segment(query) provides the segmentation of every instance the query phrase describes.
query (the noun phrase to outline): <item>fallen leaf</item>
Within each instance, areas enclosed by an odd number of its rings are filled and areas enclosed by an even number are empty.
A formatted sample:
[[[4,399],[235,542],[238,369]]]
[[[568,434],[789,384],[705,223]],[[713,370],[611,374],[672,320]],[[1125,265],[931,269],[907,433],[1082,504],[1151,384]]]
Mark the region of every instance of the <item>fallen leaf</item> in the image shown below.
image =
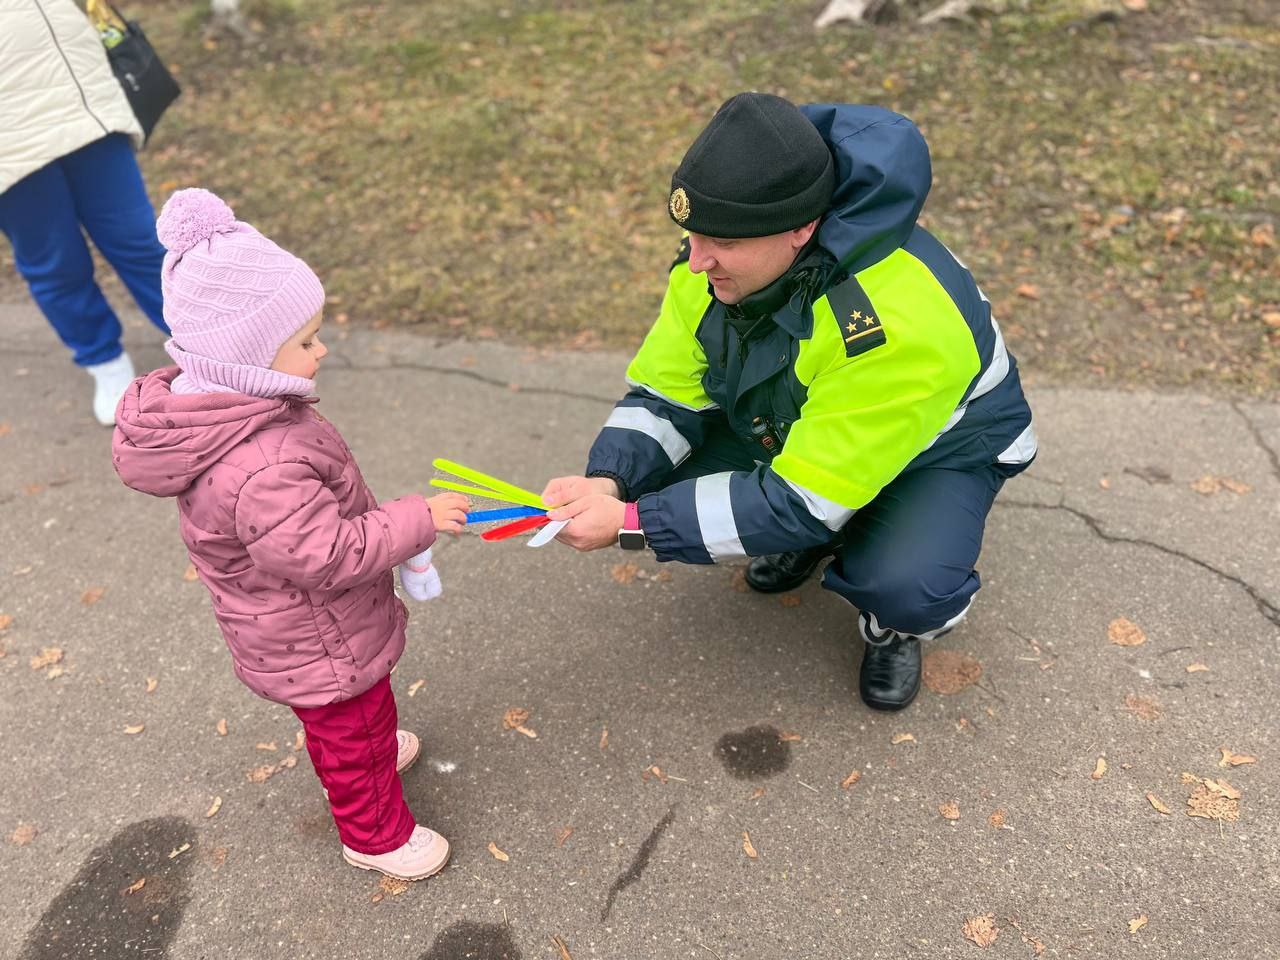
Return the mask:
[[[0,632],[5,631],[13,622],[14,618],[10,615],[4,614],[0,614]]]
[[[1221,488],[1221,484],[1217,477],[1209,474],[1191,482],[1190,486],[1192,490],[1202,495],[1207,496],[1217,493]]]
[[[222,846],[218,846],[211,849],[206,848],[208,851],[206,859],[216,869],[222,866],[226,861],[228,853],[228,848]]]
[[[45,488],[44,484],[38,483],[30,483],[23,486],[23,493],[28,496],[33,496],[42,492]]]
[[[1099,757],[1096,762],[1094,770],[1090,775],[1091,779],[1096,781],[1102,779],[1106,772],[1107,768],[1107,764],[1104,757]]]
[[[564,939],[552,934],[550,937],[552,943],[559,951],[561,960],[573,960]]]
[[[618,584],[629,584],[634,580],[639,572],[639,568],[637,564],[629,562],[625,562],[614,565],[611,570],[611,576]]]
[[[184,572],[182,579],[188,582],[192,582],[198,579],[198,574],[195,565],[191,562]]]
[[[496,859],[502,862],[508,862],[510,858],[505,852],[498,848],[496,844],[492,841],[488,844],[487,848],[491,855]]]
[[[513,728],[519,733],[531,739],[535,739],[539,736],[535,731],[523,725],[520,725]]]
[[[63,675],[65,671],[61,665],[56,665],[49,668],[46,673],[46,677],[51,680]]]
[[[1194,663],[1189,665],[1185,668],[1187,673],[1204,672],[1209,670],[1208,666],[1202,663]]]
[[[36,670],[42,669],[48,666],[59,663],[63,657],[63,649],[55,647],[47,647],[41,649],[39,654],[31,658],[30,663],[31,669]]]
[[[128,886],[124,892],[128,895],[132,894],[142,889],[146,882],[146,878],[142,877],[132,884]]]
[[[960,817],[960,811],[957,803],[953,801],[949,801],[939,805],[938,810],[941,816],[950,821],[957,821]]]
[[[146,677],[146,693],[152,693],[157,689],[158,683],[158,678],[152,677]]]
[[[1032,300],[1038,300],[1040,297],[1040,290],[1036,285],[1028,283],[1022,283],[1014,291],[1017,296]]]
[[[1171,815],[1172,811],[1157,797],[1152,793],[1148,792],[1145,797],[1153,808],[1162,814],[1167,815]]]
[[[383,875],[379,882],[379,887],[382,892],[393,897],[399,896],[408,890],[411,882]]]
[[[656,582],[669,582],[673,580],[673,573],[669,570],[661,570],[651,578]]]
[[[1148,8],[1148,0],[1122,0],[1123,6],[1131,12],[1145,12]]]
[[[668,782],[668,776],[656,765],[651,765],[642,772],[642,781],[646,782],[651,779],[656,779],[664,785]]]
[[[10,842],[18,846],[26,846],[33,840],[38,833],[38,829],[34,825],[23,823],[19,823],[9,838]]]
[[[379,890],[372,895],[370,899],[371,903],[376,904],[381,902],[385,897],[385,893]]]
[[[174,859],[191,848],[191,842],[185,842],[180,846],[171,851],[168,855],[168,859]]]
[[[95,604],[101,599],[105,592],[105,587],[93,587],[83,593],[81,599],[82,604],[89,605]]]
[[[1242,495],[1252,491],[1252,486],[1246,482],[1235,480],[1229,477],[1220,477],[1219,479],[1223,487],[1238,495]]]
[[[269,742],[259,742],[255,744],[255,749],[262,751],[276,751],[278,748],[275,741]]]
[[[1144,914],[1136,918],[1132,919],[1128,922],[1129,933],[1133,934],[1147,925],[1148,921],[1148,916]]]
[[[756,787],[748,799],[752,801],[759,799],[764,795],[766,791],[764,787]]]
[[[503,725],[505,729],[514,729],[525,723],[530,717],[530,711],[523,708],[512,707],[507,709],[504,714],[503,721]]]
[[[603,726],[599,742],[599,748],[602,752],[608,748],[609,734],[607,726]]]
[[[408,696],[412,698],[425,683],[425,679],[418,679],[411,684],[408,689]]]
[[[1218,820],[1222,822],[1236,822],[1239,818],[1239,805],[1240,793],[1224,780],[1203,779],[1184,774],[1184,783],[1188,777],[1197,784],[1187,800],[1187,816]]]
[[[574,830],[573,826],[566,826],[557,833],[555,841],[557,847],[562,847],[569,837],[573,834]]]
[[[731,587],[735,592],[744,593],[749,592],[750,588],[745,579],[745,570],[742,568],[738,568],[733,571],[730,579]]]
[[[215,728],[219,736],[226,736],[228,731],[226,718],[223,718],[218,721]]]
[[[979,662],[970,655],[949,649],[937,649],[929,652],[923,659],[923,683],[933,692],[945,695],[953,694],[974,684],[982,675],[982,668]]]
[[[0,437],[5,436],[11,432],[11,424],[8,422],[0,423]]]
[[[891,745],[898,745],[907,742],[917,742],[913,734],[909,733],[899,733],[891,736]]]
[[[1006,812],[1002,809],[996,809],[988,818],[988,822],[991,827],[999,829],[1005,826],[1006,820]]]
[[[841,781],[840,786],[842,789],[847,790],[858,783],[862,777],[862,771],[858,769],[854,769]]]
[[[211,805],[205,814],[205,818],[211,818],[219,812],[223,801],[220,795],[214,798]]]
[[[282,769],[290,769],[296,766],[297,762],[298,762],[296,757],[292,755],[286,755],[277,766]]]
[[[295,738],[292,749],[296,752],[301,751],[305,745],[305,736],[303,730],[298,730],[295,735]]]
[[[1158,719],[1161,715],[1161,706],[1155,699],[1130,693],[1125,699],[1125,706],[1132,712],[1141,719],[1150,721]]]
[[[790,742],[802,741],[803,737],[800,733],[785,731],[778,734],[779,741]]]
[[[1110,478],[1105,476],[1099,479],[1099,487],[1105,490],[1109,490],[1112,486]]]
[[[747,831],[743,831],[742,836],[742,848],[747,857],[753,860],[758,859],[758,854],[753,844]]]
[[[988,947],[996,941],[999,931],[993,914],[988,914],[966,919],[962,929],[963,936],[980,947]]]
[[[145,724],[139,724],[135,725],[126,725],[123,732],[128,735],[133,735],[140,734],[145,728]]]
[[[1108,627],[1108,636],[1111,643],[1123,646],[1136,646],[1145,643],[1147,638],[1142,629],[1136,624],[1126,618],[1121,617],[1111,621]]]
[[[1250,755],[1236,754],[1225,747],[1219,747],[1222,757],[1218,764],[1219,767],[1224,768],[1229,766],[1233,767],[1245,764],[1252,764],[1257,762],[1257,757]]]
[[[792,608],[800,606],[802,602],[800,597],[791,593],[786,593],[779,598],[779,602],[783,607]]]
[[[273,764],[269,764],[256,767],[247,773],[247,778],[250,782],[257,783],[262,783],[271,778],[277,771],[277,766]]]

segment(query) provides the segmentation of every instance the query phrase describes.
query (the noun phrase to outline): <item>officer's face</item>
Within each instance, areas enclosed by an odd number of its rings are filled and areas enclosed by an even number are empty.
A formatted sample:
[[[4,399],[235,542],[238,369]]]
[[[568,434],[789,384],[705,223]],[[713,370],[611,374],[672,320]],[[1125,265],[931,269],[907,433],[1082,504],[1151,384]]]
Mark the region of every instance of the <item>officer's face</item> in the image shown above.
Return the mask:
[[[772,283],[790,267],[798,251],[807,243],[817,224],[817,220],[784,233],[754,238],[722,239],[691,233],[689,267],[693,273],[706,273],[717,299],[724,304],[735,304]]]

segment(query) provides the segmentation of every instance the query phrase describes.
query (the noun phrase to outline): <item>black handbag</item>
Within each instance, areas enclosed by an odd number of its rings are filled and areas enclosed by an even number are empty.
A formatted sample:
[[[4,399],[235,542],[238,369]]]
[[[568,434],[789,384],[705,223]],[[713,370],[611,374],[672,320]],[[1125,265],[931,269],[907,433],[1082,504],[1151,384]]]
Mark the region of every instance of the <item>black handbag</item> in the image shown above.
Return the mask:
[[[126,20],[112,4],[106,3],[111,16],[104,16],[101,8],[103,3],[91,1],[87,6],[89,14],[103,39],[110,66],[125,93],[129,103],[144,132],[144,136],[149,139],[153,129],[167,107],[179,96],[181,89],[148,40],[140,25],[135,21]]]

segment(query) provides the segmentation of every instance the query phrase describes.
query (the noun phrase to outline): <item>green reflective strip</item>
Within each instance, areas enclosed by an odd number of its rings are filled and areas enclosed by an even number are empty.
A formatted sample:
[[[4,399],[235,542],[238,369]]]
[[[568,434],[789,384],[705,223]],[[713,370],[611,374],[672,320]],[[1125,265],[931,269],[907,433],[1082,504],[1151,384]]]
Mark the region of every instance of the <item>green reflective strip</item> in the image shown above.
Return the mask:
[[[628,378],[683,406],[700,411],[713,403],[702,386],[702,378],[708,366],[705,353],[696,336],[698,326],[711,298],[707,290],[705,277],[691,272],[686,264],[679,264],[670,273],[668,286],[659,315],[627,370]]]
[[[955,410],[981,363],[964,317],[939,282],[922,262],[901,249],[857,276],[875,309],[887,343],[852,357],[846,357],[842,333],[845,317],[838,322],[825,296],[814,305],[815,326],[812,338],[801,345],[795,373],[808,392],[799,420],[792,426],[782,453],[771,464],[781,477],[852,510],[865,505],[935,438]]]

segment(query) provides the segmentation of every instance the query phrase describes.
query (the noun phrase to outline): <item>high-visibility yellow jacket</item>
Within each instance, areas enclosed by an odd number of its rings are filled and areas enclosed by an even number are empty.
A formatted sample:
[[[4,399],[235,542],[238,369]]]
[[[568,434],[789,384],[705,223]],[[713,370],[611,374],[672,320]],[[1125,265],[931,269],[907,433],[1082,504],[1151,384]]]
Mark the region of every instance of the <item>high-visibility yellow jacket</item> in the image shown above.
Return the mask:
[[[929,152],[917,128],[904,117],[873,106],[815,105],[802,108],[830,145],[838,165],[834,202],[811,243],[782,278],[734,306],[716,301],[704,277],[689,270],[687,240],[672,266],[660,314],[626,373],[631,389],[614,409],[589,453],[587,473],[614,476],[639,503],[642,526],[658,558],[700,563],[800,549],[825,542],[902,472],[930,465],[969,469],[997,462],[1010,475],[1026,467],[1036,453],[1036,440],[1018,374],[986,299],[965,266],[916,222],[930,184]],[[715,422],[725,423],[756,451],[757,469],[712,475],[665,486],[665,478],[699,445]]]

